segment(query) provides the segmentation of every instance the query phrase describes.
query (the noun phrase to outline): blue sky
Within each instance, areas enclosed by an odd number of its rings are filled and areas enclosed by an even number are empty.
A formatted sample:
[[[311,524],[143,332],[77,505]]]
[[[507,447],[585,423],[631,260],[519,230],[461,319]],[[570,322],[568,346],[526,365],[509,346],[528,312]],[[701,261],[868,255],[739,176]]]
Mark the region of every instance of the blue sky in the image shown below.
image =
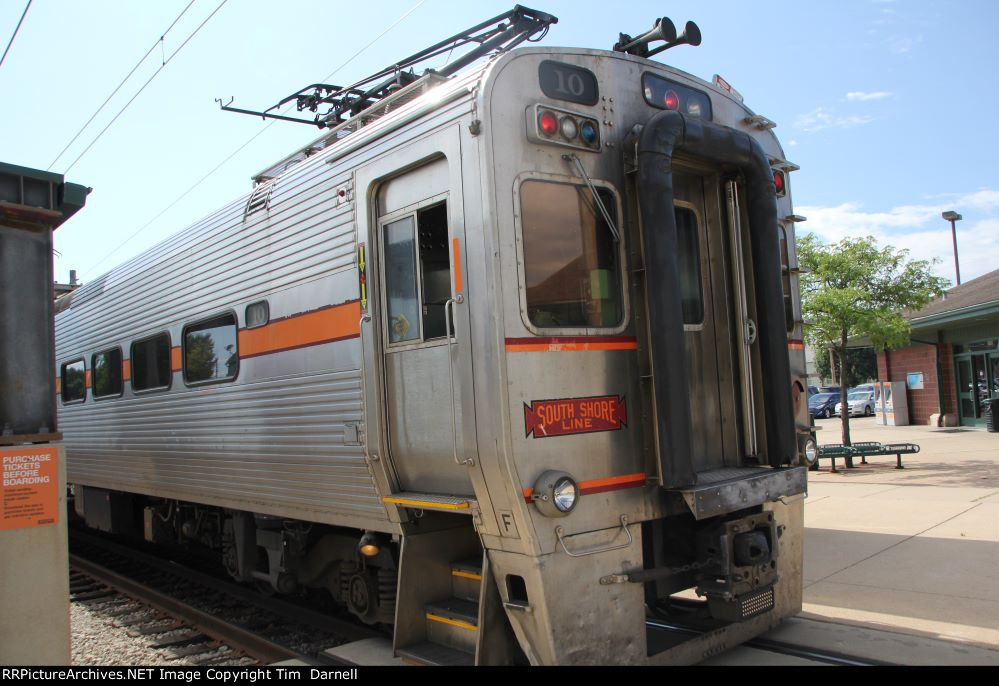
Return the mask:
[[[34,0],[0,73],[0,161],[67,173],[67,180],[94,187],[85,209],[56,232],[56,277],[63,282],[74,268],[84,283],[250,190],[250,176],[317,136],[317,129],[290,123],[267,125],[254,117],[220,112],[213,99],[235,96],[238,107],[265,108],[304,85],[325,80],[345,84],[510,7],[514,2],[459,3],[448,0],[372,0],[364,4],[317,0],[197,0],[111,102],[61,158],[55,158],[132,67],[191,0],[90,0]],[[999,4],[991,0],[862,0],[750,3],[734,1],[607,2],[548,0],[528,3],[560,17],[542,44],[610,48],[620,31],[637,35],[665,11],[679,27],[689,18],[699,23],[704,39],[701,47],[680,46],[656,58],[709,81],[717,72],[743,94],[749,107],[775,121],[788,158],[803,168],[790,177],[796,212],[809,218],[802,228],[830,241],[869,234],[924,259],[941,258],[937,273],[954,280],[950,230],[939,213],[952,208],[965,216],[957,229],[963,281],[999,267],[999,125],[999,90],[995,87],[999,56],[993,33],[999,22]],[[0,0],[0,49],[6,46],[27,0]],[[86,155],[81,152],[158,68],[159,73]],[[222,7],[166,65],[161,65],[221,3]],[[181,199],[189,189],[253,137],[249,144]],[[364,47],[403,16],[407,16],[370,47]]]

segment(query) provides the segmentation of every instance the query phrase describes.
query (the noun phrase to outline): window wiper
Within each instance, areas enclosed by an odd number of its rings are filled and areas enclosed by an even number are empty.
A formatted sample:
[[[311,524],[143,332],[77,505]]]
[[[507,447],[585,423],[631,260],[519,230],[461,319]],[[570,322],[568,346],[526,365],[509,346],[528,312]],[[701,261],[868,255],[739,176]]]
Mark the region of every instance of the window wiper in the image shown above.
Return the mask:
[[[620,235],[595,187],[577,155],[573,154],[563,154],[562,159],[567,162],[574,163],[579,174],[585,181],[588,187],[591,192],[598,207],[613,236],[615,242],[620,242]]]

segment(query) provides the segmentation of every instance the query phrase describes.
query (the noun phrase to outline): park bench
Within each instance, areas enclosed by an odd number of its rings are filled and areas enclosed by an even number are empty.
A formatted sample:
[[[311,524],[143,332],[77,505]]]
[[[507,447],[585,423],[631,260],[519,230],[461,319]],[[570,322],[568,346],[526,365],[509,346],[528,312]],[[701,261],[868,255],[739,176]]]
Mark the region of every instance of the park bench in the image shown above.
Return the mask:
[[[859,456],[862,464],[867,464],[866,456],[895,455],[897,460],[896,469],[904,469],[901,455],[906,454],[916,454],[921,450],[919,445],[911,443],[896,443],[884,444],[877,442],[857,442],[849,446],[838,444],[830,444],[819,446],[819,459],[826,458],[831,459],[831,472],[838,472],[835,461],[836,457],[851,458]],[[847,461],[848,467],[852,465]]]

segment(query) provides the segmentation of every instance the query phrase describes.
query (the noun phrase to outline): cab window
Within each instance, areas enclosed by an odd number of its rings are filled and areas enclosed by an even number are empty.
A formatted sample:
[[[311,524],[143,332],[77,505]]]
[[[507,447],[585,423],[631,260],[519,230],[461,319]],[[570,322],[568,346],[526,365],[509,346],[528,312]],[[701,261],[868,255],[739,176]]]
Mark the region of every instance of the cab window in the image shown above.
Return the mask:
[[[539,328],[611,328],[621,324],[623,313],[618,245],[591,192],[586,186],[545,181],[531,180],[523,183],[520,189],[527,313],[530,323]],[[610,190],[597,189],[601,200],[615,222],[616,203]]]

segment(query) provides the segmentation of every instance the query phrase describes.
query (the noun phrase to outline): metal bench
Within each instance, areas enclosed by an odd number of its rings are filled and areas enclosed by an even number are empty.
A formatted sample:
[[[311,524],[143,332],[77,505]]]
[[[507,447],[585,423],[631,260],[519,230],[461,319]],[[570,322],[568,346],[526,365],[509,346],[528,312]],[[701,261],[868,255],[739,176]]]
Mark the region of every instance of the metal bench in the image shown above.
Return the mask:
[[[837,444],[824,445],[819,447],[819,459],[826,458],[831,459],[831,472],[837,472],[835,457],[843,457],[846,462],[848,468],[853,468],[851,462],[853,457],[860,456],[862,464],[868,464],[866,456],[895,455],[897,460],[896,469],[904,469],[901,455],[906,454],[915,454],[921,451],[919,445],[911,443],[898,443],[882,444],[878,442],[857,442],[849,446]]]
[[[837,457],[851,458],[858,453],[853,447],[839,444],[828,444],[820,446],[817,461],[826,458],[831,459],[831,472],[835,473],[838,472],[835,461]]]

